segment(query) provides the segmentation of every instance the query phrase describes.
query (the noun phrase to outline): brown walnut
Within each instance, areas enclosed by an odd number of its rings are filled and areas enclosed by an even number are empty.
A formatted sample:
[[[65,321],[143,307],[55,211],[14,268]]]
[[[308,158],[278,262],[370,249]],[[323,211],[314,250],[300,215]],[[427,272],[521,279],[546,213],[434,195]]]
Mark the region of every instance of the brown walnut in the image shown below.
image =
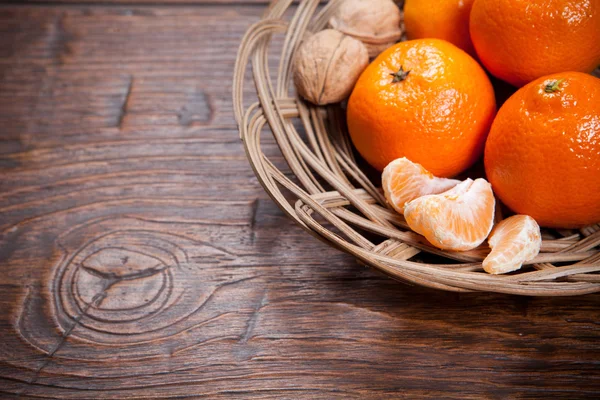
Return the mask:
[[[367,47],[370,57],[374,57],[384,50],[400,40],[402,33],[402,16],[399,7],[391,0],[345,0],[342,1],[329,21],[329,25],[333,28],[357,39],[363,42]]]
[[[368,64],[369,60],[367,49],[360,41],[333,29],[326,29],[311,36],[301,44],[295,56],[294,63],[294,82],[300,95],[314,104],[321,105],[333,103],[341,101],[348,97],[360,75]]]

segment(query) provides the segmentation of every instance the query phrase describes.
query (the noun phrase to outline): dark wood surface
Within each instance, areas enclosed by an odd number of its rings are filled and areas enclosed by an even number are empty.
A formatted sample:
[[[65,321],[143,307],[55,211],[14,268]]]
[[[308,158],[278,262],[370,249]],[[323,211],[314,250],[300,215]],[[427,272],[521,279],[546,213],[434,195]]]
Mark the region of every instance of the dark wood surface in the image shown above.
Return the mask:
[[[197,1],[139,5],[84,1],[73,4],[44,2],[0,5],[0,338],[0,398],[157,398],[205,395],[209,398],[492,398],[600,398],[600,295],[572,298],[532,298],[487,294],[453,294],[399,284],[357,264],[353,259],[317,241],[287,220],[262,190],[247,163],[232,115],[231,76],[238,42],[248,26],[259,18],[264,5]],[[275,144],[267,141],[265,148],[276,154]]]

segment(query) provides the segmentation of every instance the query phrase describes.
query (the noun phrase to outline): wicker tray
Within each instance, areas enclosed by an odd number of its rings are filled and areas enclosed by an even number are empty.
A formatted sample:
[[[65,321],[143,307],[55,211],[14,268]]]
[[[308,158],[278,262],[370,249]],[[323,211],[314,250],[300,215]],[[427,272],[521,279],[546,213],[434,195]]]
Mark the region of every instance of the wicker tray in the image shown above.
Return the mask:
[[[535,259],[515,274],[497,276],[484,273],[480,263],[489,249],[485,246],[468,252],[449,252],[434,248],[423,238],[409,229],[403,218],[388,207],[381,192],[357,165],[344,125],[344,111],[340,106],[316,107],[289,95],[293,90],[291,80],[291,60],[298,45],[306,33],[323,29],[339,0],[334,0],[319,8],[319,0],[303,0],[295,9],[290,21],[282,19],[293,0],[276,0],[269,6],[261,20],[250,28],[242,41],[236,62],[233,83],[234,112],[249,161],[262,186],[283,211],[308,232],[332,246],[353,255],[363,262],[398,280],[438,289],[461,292],[482,291],[538,296],[559,296],[578,295],[600,291],[600,250],[600,225],[593,225],[580,230],[543,231],[542,251]],[[290,169],[284,172],[278,169],[261,150],[261,135],[267,125]],[[267,50],[274,34],[285,34],[275,81],[267,61]],[[243,93],[244,78],[248,62],[252,63],[252,72],[258,101],[244,109]]]

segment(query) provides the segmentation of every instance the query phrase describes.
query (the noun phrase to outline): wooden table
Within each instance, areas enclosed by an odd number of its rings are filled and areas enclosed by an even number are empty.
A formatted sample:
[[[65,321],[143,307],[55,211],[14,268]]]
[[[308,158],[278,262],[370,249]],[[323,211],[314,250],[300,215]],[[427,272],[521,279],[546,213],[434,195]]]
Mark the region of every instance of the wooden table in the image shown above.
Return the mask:
[[[72,1],[2,3],[0,10],[0,344],[0,389],[2,398],[154,398],[204,395],[210,398],[543,398],[600,398],[600,295],[572,298],[531,298],[489,294],[455,294],[402,285],[356,263],[353,259],[317,241],[290,222],[261,189],[246,160],[232,114],[231,77],[238,43],[247,27],[258,19],[266,5],[263,1]],[[276,152],[274,142],[264,144]]]

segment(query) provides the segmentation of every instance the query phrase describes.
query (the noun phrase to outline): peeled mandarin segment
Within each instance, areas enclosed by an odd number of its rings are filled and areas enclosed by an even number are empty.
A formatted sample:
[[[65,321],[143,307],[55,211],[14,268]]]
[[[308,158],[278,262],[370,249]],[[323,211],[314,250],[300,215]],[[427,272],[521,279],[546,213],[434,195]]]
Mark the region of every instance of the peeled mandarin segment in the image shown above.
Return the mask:
[[[440,178],[434,176],[419,164],[412,162],[404,157],[395,160],[386,166],[382,174],[382,185],[386,199],[391,206],[400,214],[404,214],[405,203],[425,195],[442,193],[457,185],[460,181],[452,179]]]
[[[412,230],[424,236],[433,245],[443,250],[464,251],[473,249],[480,245],[488,236],[493,226],[495,207],[495,199],[490,185],[485,179],[467,179],[446,192],[439,194],[423,196],[407,203],[404,210],[404,215],[408,224]]]
[[[524,262],[532,260],[539,253],[542,241],[541,237],[540,228],[536,221],[529,216],[523,215],[515,215],[502,221],[494,228],[488,240],[489,245],[492,250],[483,262],[483,267],[485,271],[491,274],[502,274],[520,269]]]

